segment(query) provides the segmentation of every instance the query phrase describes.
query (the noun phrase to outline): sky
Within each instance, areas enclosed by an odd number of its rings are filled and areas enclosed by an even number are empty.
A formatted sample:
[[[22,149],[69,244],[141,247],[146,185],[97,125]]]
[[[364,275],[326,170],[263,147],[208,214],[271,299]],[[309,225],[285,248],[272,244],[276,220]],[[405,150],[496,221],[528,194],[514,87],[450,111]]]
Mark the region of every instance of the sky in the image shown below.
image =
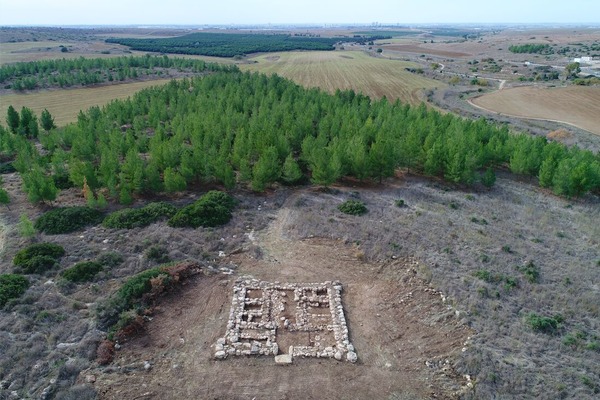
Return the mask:
[[[156,25],[202,25],[206,24],[235,25],[312,23],[319,24],[340,24],[345,23],[368,24],[374,23],[389,24],[448,23],[563,23],[600,24],[600,0],[501,0],[497,1],[451,0],[273,0],[63,0],[0,0],[0,26],[13,25],[137,25],[141,24]]]

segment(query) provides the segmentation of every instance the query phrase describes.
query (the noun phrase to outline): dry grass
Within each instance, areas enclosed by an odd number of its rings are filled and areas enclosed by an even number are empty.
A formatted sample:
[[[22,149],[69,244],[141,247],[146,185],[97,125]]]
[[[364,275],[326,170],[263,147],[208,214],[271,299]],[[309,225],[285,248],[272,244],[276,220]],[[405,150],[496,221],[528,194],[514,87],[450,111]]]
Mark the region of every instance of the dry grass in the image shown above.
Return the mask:
[[[8,108],[11,104],[18,110],[25,106],[30,108],[39,116],[45,107],[55,117],[55,123],[59,126],[75,121],[80,110],[86,110],[93,106],[101,106],[115,99],[124,99],[145,88],[168,83],[170,79],[155,80],[88,88],[74,89],[41,91],[28,94],[15,94],[3,95],[0,99],[0,115],[5,116]]]
[[[355,51],[340,52],[293,52],[262,55],[255,58],[257,64],[240,65],[240,69],[280,75],[289,78],[306,87],[318,87],[333,93],[336,89],[351,89],[375,98],[380,98],[384,96],[391,100],[397,99],[415,104],[421,101],[418,94],[421,90],[444,86],[444,84],[416,75],[405,70],[407,67],[416,68],[416,64],[412,63],[372,57],[363,52]]]
[[[600,87],[589,87],[571,86],[563,88],[551,88],[521,87],[498,91],[472,100],[472,104],[490,111],[517,117],[535,119],[540,119],[566,123],[594,133],[600,135]]]

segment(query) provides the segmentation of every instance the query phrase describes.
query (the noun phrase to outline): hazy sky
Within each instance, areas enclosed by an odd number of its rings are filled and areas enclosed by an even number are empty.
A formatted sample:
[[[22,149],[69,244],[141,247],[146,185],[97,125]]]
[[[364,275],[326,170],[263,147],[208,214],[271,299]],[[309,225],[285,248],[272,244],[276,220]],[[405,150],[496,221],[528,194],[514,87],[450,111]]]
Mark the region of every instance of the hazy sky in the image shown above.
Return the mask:
[[[600,0],[501,0],[497,1],[451,0],[280,0],[40,0],[0,0],[0,25],[68,25],[117,24],[240,24],[291,23],[497,23],[505,22],[524,23],[600,23]]]

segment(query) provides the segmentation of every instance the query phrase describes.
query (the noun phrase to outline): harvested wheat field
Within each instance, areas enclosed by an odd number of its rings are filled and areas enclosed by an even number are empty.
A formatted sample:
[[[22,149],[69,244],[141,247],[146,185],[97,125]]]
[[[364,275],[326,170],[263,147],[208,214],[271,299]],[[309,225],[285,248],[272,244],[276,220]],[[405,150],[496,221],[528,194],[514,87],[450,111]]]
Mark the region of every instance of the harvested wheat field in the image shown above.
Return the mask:
[[[23,106],[30,107],[38,116],[46,108],[55,119],[56,125],[61,126],[77,120],[77,116],[80,110],[84,111],[93,106],[102,106],[116,99],[124,99],[145,88],[167,83],[171,79],[160,79],[147,81],[77,89],[40,91],[26,94],[9,94],[0,96],[0,114],[5,116],[9,106],[12,105],[16,110],[20,110]]]
[[[425,54],[438,56],[445,57],[453,57],[457,58],[471,56],[471,54],[463,52],[453,51],[443,49],[435,48],[431,46],[423,46],[411,44],[393,44],[391,45],[386,45],[382,46],[384,50],[388,50],[402,52],[421,54]]]
[[[570,86],[572,87],[556,88],[521,87],[498,91],[474,99],[470,102],[475,106],[493,112],[523,118],[547,120],[569,124],[591,132],[600,135],[600,87],[590,87]]]
[[[446,85],[409,72],[404,69],[419,67],[413,63],[372,57],[363,52],[355,51],[337,52],[295,52],[270,54],[262,55],[254,59],[258,63],[239,66],[243,70],[256,71],[268,74],[274,73],[293,80],[306,87],[318,87],[334,93],[336,89],[352,89],[356,91],[375,98],[380,98],[384,96],[391,100],[399,99],[416,105],[420,102],[419,91]]]

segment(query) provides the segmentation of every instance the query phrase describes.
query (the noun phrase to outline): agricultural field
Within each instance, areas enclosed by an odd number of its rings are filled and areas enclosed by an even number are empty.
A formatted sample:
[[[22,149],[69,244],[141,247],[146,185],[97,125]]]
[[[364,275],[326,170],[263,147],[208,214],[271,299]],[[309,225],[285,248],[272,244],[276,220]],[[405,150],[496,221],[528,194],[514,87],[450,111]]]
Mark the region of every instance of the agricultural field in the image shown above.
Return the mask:
[[[290,79],[306,87],[318,87],[332,93],[339,89],[350,89],[375,98],[380,98],[384,96],[391,100],[399,100],[413,104],[418,104],[423,98],[419,95],[422,91],[435,88],[444,87],[444,83],[434,81],[406,71],[406,68],[415,68],[414,63],[391,60],[373,57],[361,51],[336,51],[334,52],[293,52],[265,54],[252,58],[256,63],[244,64],[240,65],[240,69],[268,74],[276,74]]]
[[[523,118],[541,119],[562,122],[581,128],[600,135],[600,87],[587,87],[573,86],[561,88],[543,88],[527,86],[498,91],[473,99],[472,103],[476,106],[481,107],[492,112]]]
[[[85,111],[93,106],[102,106],[116,99],[124,99],[147,87],[166,84],[171,79],[158,79],[148,81],[120,84],[116,84],[105,86],[74,89],[38,91],[33,93],[21,94],[12,94],[2,95],[0,102],[0,115],[6,115],[8,107],[11,105],[19,111],[23,106],[32,109],[38,116],[45,108],[51,113],[57,126],[62,126],[68,123],[76,121],[79,111]]]

